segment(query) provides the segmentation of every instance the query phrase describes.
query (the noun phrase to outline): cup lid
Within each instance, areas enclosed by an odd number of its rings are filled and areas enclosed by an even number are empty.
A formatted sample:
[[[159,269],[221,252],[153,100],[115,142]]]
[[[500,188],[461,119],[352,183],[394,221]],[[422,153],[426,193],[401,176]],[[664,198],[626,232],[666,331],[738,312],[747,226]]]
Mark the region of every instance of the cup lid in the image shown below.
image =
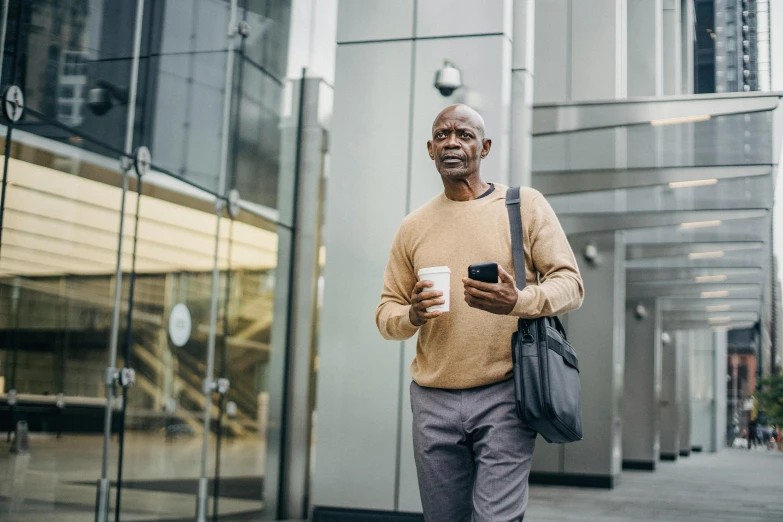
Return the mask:
[[[440,273],[450,273],[450,268],[447,266],[439,266],[437,267],[431,267],[423,268],[418,271],[418,276]]]

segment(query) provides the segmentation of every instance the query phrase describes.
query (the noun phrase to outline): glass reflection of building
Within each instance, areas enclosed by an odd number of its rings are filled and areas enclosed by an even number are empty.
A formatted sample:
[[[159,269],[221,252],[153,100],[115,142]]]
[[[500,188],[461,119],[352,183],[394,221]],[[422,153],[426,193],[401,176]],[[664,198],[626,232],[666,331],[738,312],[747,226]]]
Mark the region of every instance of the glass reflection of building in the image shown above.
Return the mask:
[[[123,271],[117,367],[134,367],[137,382],[128,390],[125,421],[120,422],[121,400],[114,405],[108,478],[117,480],[117,431],[125,430],[121,514],[146,520],[193,516],[200,467],[205,400],[211,400],[212,424],[208,458],[210,495],[218,494],[220,508],[208,507],[222,515],[261,512],[276,487],[266,480],[269,410],[282,408],[282,389],[270,390],[271,382],[283,382],[271,366],[274,350],[285,351],[286,328],[273,340],[273,324],[285,322],[288,284],[276,268],[281,261],[287,264],[291,226],[281,217],[290,214],[292,189],[280,186],[297,147],[284,147],[285,137],[296,138],[296,102],[287,78],[291,1],[238,0],[237,20],[246,22],[250,32],[235,39],[228,127],[224,127],[223,109],[231,2],[223,0],[145,0],[135,101],[131,95],[137,1],[81,0],[8,0],[1,86],[18,85],[25,95],[26,114],[10,133],[0,245],[0,429],[8,432],[11,450],[18,442],[13,432],[24,420],[30,435],[30,456],[0,450],[0,511],[23,520],[84,520],[92,518],[101,466],[108,352],[114,314],[115,272],[118,260]],[[138,183],[132,174],[121,215],[124,152],[128,111],[134,109],[133,147],[149,146],[153,170]],[[206,360],[211,326],[216,331],[215,376],[231,380],[226,397],[204,395]],[[169,312],[178,302],[187,305],[192,321],[191,336],[182,346],[175,346],[168,333]],[[241,212],[233,219],[224,212],[218,230],[214,204],[232,189],[239,191]],[[229,134],[225,187],[218,186],[223,131]],[[211,325],[210,307],[213,291],[218,295],[218,319]],[[218,287],[211,285],[217,231]],[[130,272],[134,268],[135,289],[130,300]],[[122,221],[122,251],[116,251]]]

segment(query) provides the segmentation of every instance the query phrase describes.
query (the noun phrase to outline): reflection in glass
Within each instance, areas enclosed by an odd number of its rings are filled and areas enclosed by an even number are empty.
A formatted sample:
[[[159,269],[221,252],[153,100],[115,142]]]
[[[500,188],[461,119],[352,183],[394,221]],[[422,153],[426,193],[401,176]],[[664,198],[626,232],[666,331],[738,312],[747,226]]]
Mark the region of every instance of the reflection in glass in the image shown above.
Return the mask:
[[[219,322],[221,334],[224,330],[229,335],[222,335],[217,353],[216,366],[220,375],[228,378],[232,384],[222,403],[222,416],[216,425],[222,435],[215,453],[220,455],[219,513],[223,515],[262,508],[260,493],[264,491],[264,471],[266,467],[267,430],[269,406],[269,382],[268,377],[273,310],[277,239],[273,233],[254,228],[247,224],[233,221],[228,232],[230,267],[226,300],[222,309],[223,316]],[[258,241],[274,235],[274,250],[257,248]]]
[[[17,141],[11,147],[0,253],[0,430],[11,431],[25,423],[31,435],[29,457],[4,450],[0,454],[0,510],[42,520],[60,518],[60,504],[67,503],[70,513],[61,520],[79,520],[94,512],[95,482],[100,471],[105,397],[104,373],[114,300],[114,276],[119,226],[120,189],[97,179],[119,181],[119,174],[102,164],[85,161],[83,152],[75,149],[53,153]],[[20,158],[39,158],[41,165]],[[18,131],[20,139],[31,138]]]

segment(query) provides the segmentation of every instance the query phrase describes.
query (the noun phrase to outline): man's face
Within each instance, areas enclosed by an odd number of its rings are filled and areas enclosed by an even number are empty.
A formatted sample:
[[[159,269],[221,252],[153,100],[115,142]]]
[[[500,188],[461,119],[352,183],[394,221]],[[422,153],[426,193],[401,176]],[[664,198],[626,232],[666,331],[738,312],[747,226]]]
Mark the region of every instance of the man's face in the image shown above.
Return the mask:
[[[428,149],[430,156],[435,162],[437,170],[442,176],[450,178],[465,178],[478,171],[481,159],[489,152],[491,141],[484,138],[482,126],[476,119],[475,115],[469,111],[459,108],[455,108],[444,113],[434,122],[432,134],[432,140],[428,142]]]

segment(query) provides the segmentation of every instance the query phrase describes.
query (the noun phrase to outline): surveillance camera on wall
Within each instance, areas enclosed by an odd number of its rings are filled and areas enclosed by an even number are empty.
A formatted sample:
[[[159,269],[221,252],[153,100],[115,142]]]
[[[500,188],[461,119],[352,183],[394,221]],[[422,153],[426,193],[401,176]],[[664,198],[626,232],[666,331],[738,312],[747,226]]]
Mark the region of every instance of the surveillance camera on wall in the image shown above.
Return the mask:
[[[435,88],[445,97],[450,96],[456,90],[462,87],[462,80],[461,71],[453,64],[446,59],[442,68],[436,72],[434,83]]]
[[[113,106],[111,94],[107,89],[100,87],[89,89],[86,103],[89,109],[96,115],[101,116],[107,113]]]
[[[600,262],[598,247],[593,243],[588,243],[584,248],[583,252],[583,256],[586,261],[591,265],[596,265]]]
[[[638,303],[635,308],[634,313],[637,320],[642,320],[646,318],[647,318],[648,314],[646,307],[642,303]]]
[[[98,116],[104,115],[116,104],[127,105],[129,96],[127,88],[119,87],[106,80],[98,80],[96,87],[88,91],[86,104],[92,113]]]

